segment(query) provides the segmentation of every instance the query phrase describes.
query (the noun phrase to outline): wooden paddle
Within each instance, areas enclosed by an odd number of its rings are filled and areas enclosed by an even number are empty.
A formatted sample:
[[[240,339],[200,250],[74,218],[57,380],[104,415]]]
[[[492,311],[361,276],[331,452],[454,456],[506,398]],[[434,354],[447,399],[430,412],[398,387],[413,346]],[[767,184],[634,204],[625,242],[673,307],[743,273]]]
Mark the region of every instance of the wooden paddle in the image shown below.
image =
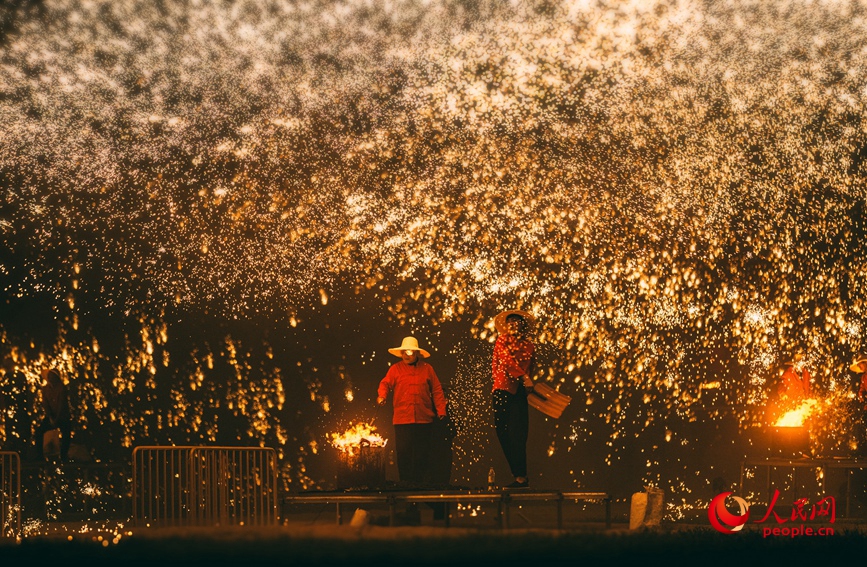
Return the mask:
[[[556,419],[560,417],[564,409],[568,406],[571,401],[571,397],[557,391],[547,384],[543,382],[535,382],[533,390],[528,393],[528,402],[530,406],[547,415]]]

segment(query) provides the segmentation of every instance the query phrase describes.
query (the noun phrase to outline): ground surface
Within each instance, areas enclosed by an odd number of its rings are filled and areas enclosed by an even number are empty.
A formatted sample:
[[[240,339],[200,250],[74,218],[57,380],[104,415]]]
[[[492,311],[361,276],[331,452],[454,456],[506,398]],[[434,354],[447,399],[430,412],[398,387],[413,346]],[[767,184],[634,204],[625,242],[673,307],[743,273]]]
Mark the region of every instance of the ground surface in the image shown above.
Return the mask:
[[[861,557],[867,546],[867,525],[854,523],[836,524],[834,536],[764,538],[758,525],[739,533],[722,534],[702,525],[667,525],[632,532],[619,523],[610,528],[595,524],[564,531],[520,528],[508,530],[481,528],[422,526],[381,527],[291,522],[278,527],[186,528],[96,528],[81,534],[81,526],[56,526],[42,535],[27,537],[18,542],[0,540],[1,565],[79,564],[96,565],[331,565],[586,565],[590,564],[613,565],[663,561],[689,565],[779,565],[818,561],[835,562]]]

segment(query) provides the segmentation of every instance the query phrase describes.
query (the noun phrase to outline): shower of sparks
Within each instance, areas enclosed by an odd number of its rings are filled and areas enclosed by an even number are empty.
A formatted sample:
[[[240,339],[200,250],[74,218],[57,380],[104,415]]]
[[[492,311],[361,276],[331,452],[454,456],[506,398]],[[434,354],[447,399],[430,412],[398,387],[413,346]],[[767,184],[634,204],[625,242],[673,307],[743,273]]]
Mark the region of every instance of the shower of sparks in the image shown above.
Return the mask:
[[[109,424],[122,447],[153,441],[236,441],[277,447],[293,482],[312,487],[306,463],[323,437],[316,424],[343,405],[369,402],[359,387],[296,348],[245,336],[244,321],[267,320],[295,337],[324,311],[353,301],[358,310],[384,305],[398,325],[431,328],[454,321],[467,330],[442,351],[495,339],[490,318],[502,308],[519,306],[537,315],[537,341],[552,351],[540,376],[574,398],[547,447],[564,470],[594,468],[571,460],[580,439],[604,442],[606,456],[595,468],[618,464],[639,440],[646,484],[669,481],[671,492],[682,496],[691,467],[675,455],[696,453],[693,426],[735,420],[741,429],[760,424],[782,361],[804,351],[817,395],[841,400],[832,406],[844,416],[848,362],[865,348],[867,158],[867,4],[857,2],[784,0],[712,2],[698,0],[517,2],[448,0],[171,2],[47,0],[31,7],[0,8],[10,28],[0,38],[0,287],[6,307],[50,305],[58,326],[52,347],[42,348],[0,313],[0,347],[6,377],[21,377],[10,397],[35,406],[41,366],[53,364],[69,375],[84,427]],[[456,458],[486,465],[484,433],[471,422],[490,418],[485,359],[461,364],[450,393],[462,424]],[[4,437],[16,436],[8,406],[3,412]]]
[[[493,454],[490,450],[494,437],[481,424],[493,423],[493,415],[490,402],[491,385],[489,373],[491,349],[482,348],[474,348],[465,344],[457,344],[451,353],[459,362],[449,393],[449,411],[455,424],[456,436],[453,443],[454,451],[455,471],[453,475],[459,485],[470,486],[480,481],[474,477],[473,471],[482,468],[486,471],[492,466]]]

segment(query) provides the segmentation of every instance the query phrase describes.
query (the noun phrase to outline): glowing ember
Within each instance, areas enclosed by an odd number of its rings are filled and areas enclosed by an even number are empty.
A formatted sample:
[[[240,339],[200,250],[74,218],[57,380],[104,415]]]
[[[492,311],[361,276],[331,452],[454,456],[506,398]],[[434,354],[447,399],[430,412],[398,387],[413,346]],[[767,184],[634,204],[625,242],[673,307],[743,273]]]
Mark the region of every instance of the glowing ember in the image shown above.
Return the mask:
[[[785,413],[775,424],[776,427],[798,427],[803,426],[805,420],[813,411],[817,403],[816,399],[807,399],[798,407]]]
[[[332,433],[332,445],[345,453],[353,454],[357,452],[359,448],[363,446],[378,447],[384,447],[387,443],[387,439],[385,439],[375,432],[375,428],[372,424],[364,423],[358,423],[346,431],[342,434]]]

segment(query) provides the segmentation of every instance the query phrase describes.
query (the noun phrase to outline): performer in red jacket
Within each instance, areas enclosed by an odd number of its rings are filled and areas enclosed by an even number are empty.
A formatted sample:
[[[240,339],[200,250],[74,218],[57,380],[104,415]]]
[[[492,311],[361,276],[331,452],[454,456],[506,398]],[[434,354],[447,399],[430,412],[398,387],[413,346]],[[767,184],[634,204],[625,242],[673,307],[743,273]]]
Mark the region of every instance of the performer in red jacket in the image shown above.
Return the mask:
[[[397,462],[400,480],[405,482],[420,483],[424,482],[428,466],[430,450],[432,426],[434,418],[444,419],[446,415],[446,401],[442,386],[432,366],[424,360],[430,356],[429,352],[419,347],[417,339],[413,337],[405,337],[400,347],[388,349],[390,353],[403,359],[390,367],[385,377],[380,383],[378,390],[377,404],[385,404],[388,393],[393,391],[393,401],[394,409],[393,422],[395,430]]]
[[[811,388],[810,385],[811,377],[809,372],[803,364],[804,358],[803,354],[797,353],[791,361],[786,362],[786,369],[782,376],[779,390],[779,394],[784,404],[791,406],[796,406],[806,399],[810,397]]]

